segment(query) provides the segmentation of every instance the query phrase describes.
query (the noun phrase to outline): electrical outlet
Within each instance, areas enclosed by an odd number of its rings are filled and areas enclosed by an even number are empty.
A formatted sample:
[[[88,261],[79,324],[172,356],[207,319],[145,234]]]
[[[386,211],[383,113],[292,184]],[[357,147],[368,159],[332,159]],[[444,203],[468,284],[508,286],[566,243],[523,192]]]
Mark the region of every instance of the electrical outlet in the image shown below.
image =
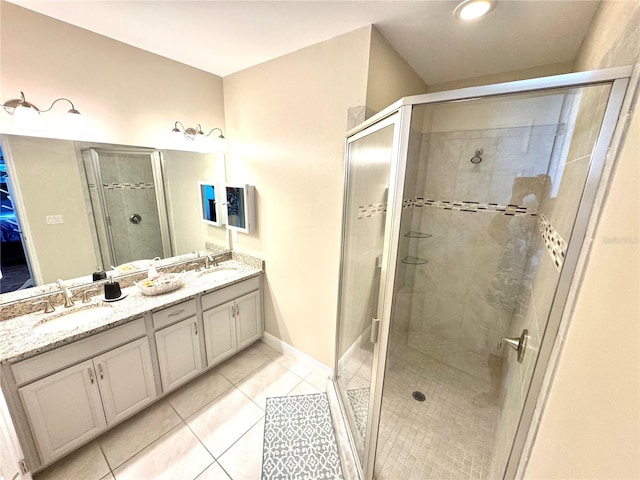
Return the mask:
[[[61,215],[47,215],[46,218],[46,223],[49,224],[60,224],[64,223],[63,220],[63,216]]]

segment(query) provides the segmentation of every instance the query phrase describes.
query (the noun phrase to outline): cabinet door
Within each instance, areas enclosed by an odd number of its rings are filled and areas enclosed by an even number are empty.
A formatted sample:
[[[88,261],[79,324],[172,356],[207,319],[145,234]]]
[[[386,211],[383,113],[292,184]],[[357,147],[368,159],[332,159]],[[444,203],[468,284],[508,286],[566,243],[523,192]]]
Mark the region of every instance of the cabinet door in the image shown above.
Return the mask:
[[[191,317],[182,321],[158,331],[155,333],[163,391],[166,392],[172,389],[197,375],[202,368],[202,364],[197,321],[196,317]]]
[[[262,336],[262,323],[260,299],[260,292],[257,291],[241,297],[235,300],[236,308],[235,312],[236,316],[236,325],[238,348],[241,349],[258,339]]]
[[[43,463],[46,463],[83,444],[106,428],[106,424],[92,361],[88,360],[21,388],[19,392],[29,419]]]
[[[110,425],[131,415],[153,400],[157,396],[148,341],[147,337],[137,340],[108,352],[93,359],[107,422]]]
[[[205,343],[207,358],[207,365],[210,366],[217,363],[230,356],[237,351],[237,346],[234,313],[235,306],[234,302],[228,302],[218,307],[208,310],[203,313],[203,318],[205,337]]]

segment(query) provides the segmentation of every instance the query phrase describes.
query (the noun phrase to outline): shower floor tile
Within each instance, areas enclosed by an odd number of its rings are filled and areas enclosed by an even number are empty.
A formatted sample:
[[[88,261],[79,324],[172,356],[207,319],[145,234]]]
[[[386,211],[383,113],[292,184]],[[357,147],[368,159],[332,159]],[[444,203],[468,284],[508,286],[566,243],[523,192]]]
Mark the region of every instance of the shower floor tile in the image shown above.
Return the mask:
[[[394,348],[388,363],[388,370],[385,381],[376,460],[376,480],[429,479],[488,479],[494,425],[499,415],[498,399],[495,394],[496,386],[443,363],[405,345],[401,348]],[[413,391],[423,392],[426,398],[423,402],[415,401],[411,395]]]

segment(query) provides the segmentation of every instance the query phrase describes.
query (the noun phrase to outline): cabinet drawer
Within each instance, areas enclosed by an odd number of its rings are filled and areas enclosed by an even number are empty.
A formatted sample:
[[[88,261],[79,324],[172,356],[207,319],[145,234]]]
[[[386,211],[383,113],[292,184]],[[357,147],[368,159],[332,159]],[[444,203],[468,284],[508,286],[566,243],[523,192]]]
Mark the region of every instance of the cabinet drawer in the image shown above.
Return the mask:
[[[196,304],[195,300],[190,300],[152,314],[153,325],[156,330],[189,317],[196,315]]]
[[[125,324],[45,353],[35,356],[12,365],[12,369],[17,384],[21,385],[100,353],[147,334],[143,319],[138,319]]]
[[[242,282],[205,295],[202,298],[202,306],[203,310],[215,307],[244,295],[260,288],[260,277],[254,277]]]

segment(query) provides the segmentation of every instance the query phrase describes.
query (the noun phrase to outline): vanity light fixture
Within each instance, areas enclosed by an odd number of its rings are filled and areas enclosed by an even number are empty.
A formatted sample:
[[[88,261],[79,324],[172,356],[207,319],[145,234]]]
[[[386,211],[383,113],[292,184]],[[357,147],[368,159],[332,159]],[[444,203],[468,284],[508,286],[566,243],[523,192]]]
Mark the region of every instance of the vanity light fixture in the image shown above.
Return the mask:
[[[71,107],[67,113],[65,121],[65,127],[68,131],[79,134],[84,134],[88,133],[88,126],[84,118],[69,99],[62,97],[55,99],[47,109],[41,110],[32,103],[26,100],[23,92],[21,90],[19,99],[12,99],[4,102],[2,106],[6,112],[13,116],[13,126],[18,129],[39,130],[44,130],[45,126],[44,122],[40,114],[50,111],[57,102],[61,101],[65,101],[69,103]]]
[[[472,20],[484,16],[494,9],[496,5],[496,0],[463,0],[454,10],[454,16],[459,19],[464,20]]]
[[[224,137],[222,129],[215,127],[207,133],[204,133],[200,124],[198,124],[194,127],[185,127],[180,121],[176,121],[172,130],[172,134],[176,135],[180,135],[196,144],[199,151],[206,152],[210,150],[218,152],[228,152],[228,144],[226,138]],[[211,148],[208,148],[209,141],[208,137],[215,131],[219,131],[219,135],[215,138],[215,142]]]

